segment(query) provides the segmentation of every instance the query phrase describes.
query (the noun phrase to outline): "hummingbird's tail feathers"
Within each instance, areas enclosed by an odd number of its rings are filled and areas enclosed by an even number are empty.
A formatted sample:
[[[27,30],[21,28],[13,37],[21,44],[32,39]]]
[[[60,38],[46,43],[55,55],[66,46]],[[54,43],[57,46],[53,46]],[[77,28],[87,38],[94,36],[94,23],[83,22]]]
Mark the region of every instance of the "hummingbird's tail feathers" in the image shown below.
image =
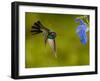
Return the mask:
[[[54,56],[55,54],[55,58],[57,58],[57,53],[55,51]]]

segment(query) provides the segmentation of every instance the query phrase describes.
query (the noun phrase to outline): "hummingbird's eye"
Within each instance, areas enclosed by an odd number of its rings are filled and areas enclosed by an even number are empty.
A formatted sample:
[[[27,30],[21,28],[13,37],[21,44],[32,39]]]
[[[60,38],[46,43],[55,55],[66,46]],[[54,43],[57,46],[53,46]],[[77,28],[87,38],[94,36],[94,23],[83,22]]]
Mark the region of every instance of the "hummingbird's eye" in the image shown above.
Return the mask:
[[[52,32],[51,35],[55,37],[56,37],[56,33],[54,32]]]
[[[50,32],[48,35],[49,40],[50,39],[54,39],[56,37],[56,33],[54,32]]]

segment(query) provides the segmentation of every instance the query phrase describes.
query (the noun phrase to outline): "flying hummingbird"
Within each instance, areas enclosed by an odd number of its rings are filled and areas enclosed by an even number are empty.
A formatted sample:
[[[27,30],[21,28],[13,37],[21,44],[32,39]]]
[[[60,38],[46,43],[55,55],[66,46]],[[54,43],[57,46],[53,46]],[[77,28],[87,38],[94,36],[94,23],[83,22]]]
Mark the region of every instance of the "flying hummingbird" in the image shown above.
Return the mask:
[[[39,21],[35,22],[32,26],[32,30],[31,28],[32,35],[37,35],[35,34],[43,33],[44,40],[45,46],[46,44],[47,43],[48,43],[52,50],[52,51],[55,56],[56,57],[57,57],[56,52],[56,44],[55,39],[56,37],[56,33],[47,28]]]

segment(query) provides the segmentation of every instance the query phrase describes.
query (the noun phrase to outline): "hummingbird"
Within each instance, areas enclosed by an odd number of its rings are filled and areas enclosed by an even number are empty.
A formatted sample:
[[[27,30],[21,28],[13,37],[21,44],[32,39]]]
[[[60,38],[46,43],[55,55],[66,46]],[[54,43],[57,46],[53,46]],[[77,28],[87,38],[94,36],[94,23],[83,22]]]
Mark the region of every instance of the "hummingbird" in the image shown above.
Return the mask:
[[[38,21],[33,24],[31,29],[32,35],[34,35],[42,33],[44,38],[44,43],[46,47],[47,42],[51,48],[52,52],[53,53],[55,57],[57,57],[56,52],[56,41],[55,40],[56,36],[56,32],[52,31],[46,27],[39,21]]]
[[[80,39],[81,43],[84,45],[86,45],[88,39],[87,38],[87,33],[85,33],[89,31],[89,29],[86,24],[82,19],[78,18],[77,17],[76,22],[79,22],[81,24],[77,27],[76,32],[77,34]]]

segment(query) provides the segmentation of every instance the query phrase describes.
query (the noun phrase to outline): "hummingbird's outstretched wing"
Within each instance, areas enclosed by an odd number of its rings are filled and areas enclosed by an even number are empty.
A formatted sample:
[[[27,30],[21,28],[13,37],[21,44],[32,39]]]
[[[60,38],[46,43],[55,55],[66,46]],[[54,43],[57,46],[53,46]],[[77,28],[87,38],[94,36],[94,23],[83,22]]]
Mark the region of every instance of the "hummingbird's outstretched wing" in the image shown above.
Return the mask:
[[[48,43],[51,48],[53,53],[56,54],[56,45],[55,41],[56,33],[55,32],[51,32],[50,29],[46,28],[40,21],[38,21],[34,23],[32,27],[32,31],[31,29],[32,35],[33,35],[41,33],[43,33],[45,45],[46,45],[47,41]],[[55,56],[56,56],[56,55],[55,54]]]
[[[42,33],[41,28],[37,23],[34,23],[31,30],[32,34],[33,35],[37,34]]]
[[[38,23],[41,28],[42,34],[43,32],[45,46],[46,46],[47,41],[48,37],[48,35],[50,31],[48,28],[44,27],[44,25],[39,21],[38,20],[37,25]]]
[[[38,21],[34,23],[32,27],[32,31],[31,29],[32,35],[33,35],[41,33],[43,33],[45,45],[46,45],[47,39],[48,34],[50,30],[48,28],[44,27],[40,21]]]

